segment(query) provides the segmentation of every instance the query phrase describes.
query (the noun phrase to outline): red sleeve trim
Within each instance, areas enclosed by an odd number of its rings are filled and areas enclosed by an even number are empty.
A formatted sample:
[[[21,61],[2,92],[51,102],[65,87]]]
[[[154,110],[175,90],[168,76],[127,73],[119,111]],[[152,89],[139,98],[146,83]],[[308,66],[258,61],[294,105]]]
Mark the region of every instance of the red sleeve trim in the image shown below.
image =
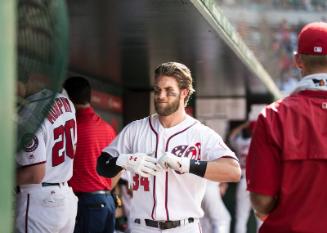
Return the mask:
[[[236,160],[238,162],[239,162],[238,158],[228,155],[225,155],[219,158],[230,158]]]
[[[37,163],[31,164],[20,166],[24,168],[27,167],[38,165],[46,163],[46,161],[42,161]]]

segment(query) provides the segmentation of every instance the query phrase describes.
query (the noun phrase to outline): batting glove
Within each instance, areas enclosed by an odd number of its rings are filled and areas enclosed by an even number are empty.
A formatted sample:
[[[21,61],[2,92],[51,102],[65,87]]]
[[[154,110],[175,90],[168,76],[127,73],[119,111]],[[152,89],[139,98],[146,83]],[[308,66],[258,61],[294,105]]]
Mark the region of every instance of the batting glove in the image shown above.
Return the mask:
[[[166,169],[170,168],[181,173],[189,173],[190,169],[190,159],[185,157],[179,157],[174,155],[174,154],[168,152],[164,152],[166,153],[158,160],[158,162],[162,167]]]
[[[148,155],[144,153],[136,153],[134,154],[120,154],[116,162],[117,165],[122,167],[128,170],[136,173],[143,177],[156,176],[162,169],[155,158],[151,157]]]

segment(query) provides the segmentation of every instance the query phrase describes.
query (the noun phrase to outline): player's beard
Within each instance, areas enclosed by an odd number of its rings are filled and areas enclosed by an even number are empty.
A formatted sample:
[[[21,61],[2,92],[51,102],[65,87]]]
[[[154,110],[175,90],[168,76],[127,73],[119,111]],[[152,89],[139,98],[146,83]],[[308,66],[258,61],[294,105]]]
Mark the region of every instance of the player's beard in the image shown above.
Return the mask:
[[[171,114],[176,112],[179,108],[180,104],[180,94],[179,94],[174,101],[170,103],[165,103],[167,104],[163,105],[159,103],[155,100],[155,109],[159,116],[167,116],[171,115]]]

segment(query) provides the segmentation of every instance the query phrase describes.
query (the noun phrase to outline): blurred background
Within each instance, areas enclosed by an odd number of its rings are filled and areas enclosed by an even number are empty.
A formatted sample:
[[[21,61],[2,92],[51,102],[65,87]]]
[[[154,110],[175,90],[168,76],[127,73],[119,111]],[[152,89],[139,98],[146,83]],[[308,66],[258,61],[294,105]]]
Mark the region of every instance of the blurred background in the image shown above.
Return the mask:
[[[255,55],[274,80],[282,92],[287,93],[293,88],[295,81],[299,79],[300,75],[294,64],[293,57],[293,53],[296,49],[297,34],[304,24],[314,21],[322,21],[326,22],[327,1],[323,0],[267,0],[263,1],[259,0],[216,0],[219,6],[234,26],[250,49],[255,53]]]

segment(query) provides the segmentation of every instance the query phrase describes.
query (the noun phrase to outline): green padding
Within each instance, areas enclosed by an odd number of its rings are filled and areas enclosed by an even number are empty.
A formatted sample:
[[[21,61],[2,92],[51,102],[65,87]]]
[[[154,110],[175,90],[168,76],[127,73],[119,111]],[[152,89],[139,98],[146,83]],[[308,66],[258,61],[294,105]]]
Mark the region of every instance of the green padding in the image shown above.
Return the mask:
[[[14,104],[15,100],[15,38],[15,12],[16,0],[0,0],[0,26],[1,30],[0,43],[0,117],[0,147],[1,151],[0,174],[0,233],[8,233],[13,232],[12,226],[14,218],[14,205],[13,200],[15,195],[13,186],[14,180],[14,158],[15,126],[14,122],[15,114]]]
[[[22,146],[22,138],[25,133],[34,133],[40,126],[47,114],[53,100],[54,93],[60,90],[65,76],[68,58],[68,19],[66,7],[64,0],[18,0],[17,19],[17,65],[18,83],[20,86],[20,91],[17,97],[17,110],[18,114],[17,121],[17,150],[20,150]],[[53,94],[48,94],[46,98],[39,98],[37,104],[31,102],[28,97],[45,89],[51,90]],[[24,116],[20,113],[24,112]]]

